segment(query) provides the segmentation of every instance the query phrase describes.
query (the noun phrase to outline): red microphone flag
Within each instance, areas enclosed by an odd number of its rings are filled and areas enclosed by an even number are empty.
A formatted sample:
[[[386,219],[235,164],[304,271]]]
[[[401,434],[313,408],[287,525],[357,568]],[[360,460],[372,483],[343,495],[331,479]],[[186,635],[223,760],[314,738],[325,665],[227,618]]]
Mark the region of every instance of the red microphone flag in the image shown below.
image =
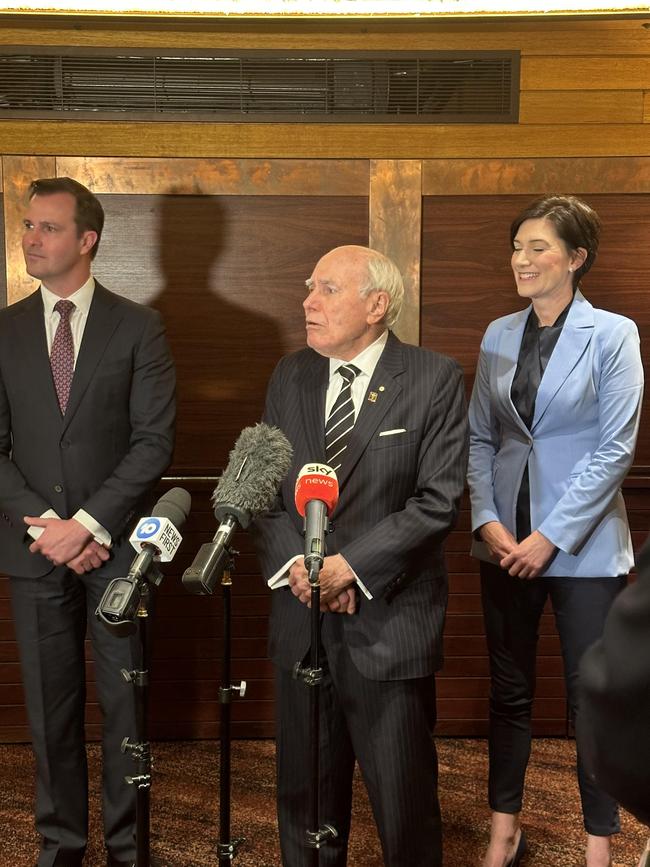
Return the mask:
[[[297,511],[301,516],[305,517],[307,502],[317,500],[325,504],[328,516],[332,513],[338,501],[339,489],[336,473],[332,468],[324,464],[306,464],[300,471],[296,480],[295,493],[295,503]]]

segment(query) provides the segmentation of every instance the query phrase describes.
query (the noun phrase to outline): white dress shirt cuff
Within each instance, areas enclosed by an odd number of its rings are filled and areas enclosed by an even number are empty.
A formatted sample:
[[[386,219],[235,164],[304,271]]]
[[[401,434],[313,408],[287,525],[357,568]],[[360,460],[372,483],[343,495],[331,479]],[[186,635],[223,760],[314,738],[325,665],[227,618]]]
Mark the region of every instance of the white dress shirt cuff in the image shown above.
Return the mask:
[[[34,526],[30,526],[27,530],[28,535],[35,540],[37,540],[43,532],[44,528]],[[58,514],[52,509],[50,509],[39,516],[44,519],[49,518],[59,518]]]
[[[270,589],[274,590],[288,585],[288,573],[290,568],[295,562],[304,556],[300,554],[294,556],[285,563],[267,582]]]
[[[107,548],[112,547],[112,538],[108,531],[83,509],[79,509],[73,516],[75,520],[84,526],[93,537],[94,541]]]
[[[356,575],[353,570],[351,570],[355,576],[357,585],[369,601],[373,599],[372,594],[360,579]]]

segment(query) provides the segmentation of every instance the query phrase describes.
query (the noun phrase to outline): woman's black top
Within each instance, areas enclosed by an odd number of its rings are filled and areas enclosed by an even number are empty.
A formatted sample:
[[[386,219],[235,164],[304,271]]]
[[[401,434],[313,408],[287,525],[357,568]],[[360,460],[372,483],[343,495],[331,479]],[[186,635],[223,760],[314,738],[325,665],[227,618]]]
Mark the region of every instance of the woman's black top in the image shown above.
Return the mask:
[[[531,309],[525,328],[519,353],[517,367],[511,388],[511,398],[515,408],[525,425],[530,430],[533,422],[536,397],[542,377],[553,352],[571,306],[571,301],[558,317],[552,326],[540,326],[535,310]],[[516,533],[518,542],[531,534],[529,473],[527,464],[518,494],[516,509]]]

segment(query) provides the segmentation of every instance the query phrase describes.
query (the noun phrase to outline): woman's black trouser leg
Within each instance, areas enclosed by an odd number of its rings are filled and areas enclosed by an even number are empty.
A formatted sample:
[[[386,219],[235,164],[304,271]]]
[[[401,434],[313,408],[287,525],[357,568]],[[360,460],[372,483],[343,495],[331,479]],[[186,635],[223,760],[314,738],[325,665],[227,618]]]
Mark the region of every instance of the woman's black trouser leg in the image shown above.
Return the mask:
[[[521,811],[526,768],[530,756],[531,737],[531,716],[535,687],[535,670],[539,623],[546,596],[546,590],[541,579],[530,581],[513,578],[498,567],[487,563],[481,563],[481,576],[483,611],[491,674],[489,745],[489,779],[488,788],[490,808],[494,811],[513,814]]]
[[[601,637],[609,608],[617,595],[626,586],[626,576],[617,578],[546,578],[549,587],[562,647],[568,703],[575,719],[579,713],[578,700],[578,669],[581,658],[586,649]],[[578,751],[577,765],[578,777],[585,827],[588,833],[598,836],[608,836],[620,830],[617,804],[610,796],[598,789],[584,768]]]

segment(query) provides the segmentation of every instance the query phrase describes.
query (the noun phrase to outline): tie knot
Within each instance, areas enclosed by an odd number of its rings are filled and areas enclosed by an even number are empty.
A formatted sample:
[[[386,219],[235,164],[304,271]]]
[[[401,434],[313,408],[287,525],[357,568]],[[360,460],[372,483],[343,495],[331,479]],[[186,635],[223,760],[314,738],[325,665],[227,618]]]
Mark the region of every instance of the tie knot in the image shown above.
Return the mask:
[[[361,372],[356,366],[352,365],[341,365],[337,370],[337,371],[347,383],[352,383],[356,376]]]
[[[72,312],[75,308],[75,304],[71,301],[63,299],[56,302],[54,306],[54,310],[58,312],[61,318],[65,320],[69,318]]]

